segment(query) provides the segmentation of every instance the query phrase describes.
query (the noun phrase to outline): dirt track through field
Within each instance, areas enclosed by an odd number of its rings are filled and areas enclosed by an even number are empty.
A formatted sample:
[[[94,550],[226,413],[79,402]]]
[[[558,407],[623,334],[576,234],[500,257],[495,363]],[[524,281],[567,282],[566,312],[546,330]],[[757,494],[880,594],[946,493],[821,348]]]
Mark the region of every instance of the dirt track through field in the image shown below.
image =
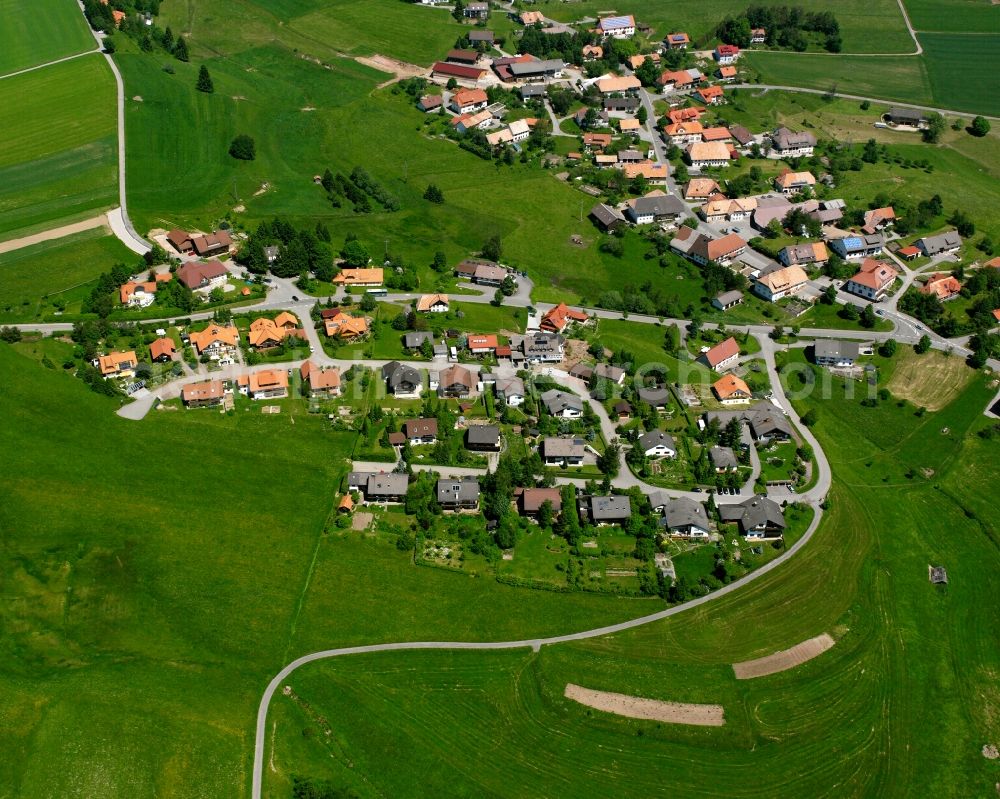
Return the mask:
[[[573,684],[567,684],[564,693],[566,697],[591,708],[631,718],[701,726],[723,726],[725,722],[723,706],[719,705],[676,703],[590,689]]]
[[[382,88],[402,79],[419,76],[425,76],[429,73],[427,68],[401,61],[379,54],[375,54],[369,57],[365,56],[354,57],[357,62],[383,72],[392,73],[395,77],[380,84],[378,88]]]
[[[23,237],[0,242],[0,254],[71,235],[77,233],[108,225],[107,216],[103,214],[96,217]]]
[[[751,679],[776,673],[790,669],[818,656],[832,647],[836,641],[829,635],[825,633],[802,642],[788,649],[776,652],[771,655],[756,659],[733,664],[733,669],[737,679]]]

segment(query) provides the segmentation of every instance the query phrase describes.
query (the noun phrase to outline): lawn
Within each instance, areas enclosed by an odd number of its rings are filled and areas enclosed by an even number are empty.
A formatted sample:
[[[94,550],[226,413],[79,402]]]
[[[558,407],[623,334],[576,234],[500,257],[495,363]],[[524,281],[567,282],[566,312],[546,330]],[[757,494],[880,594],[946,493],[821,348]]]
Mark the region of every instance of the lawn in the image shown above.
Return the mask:
[[[0,31],[0,76],[38,65],[63,57],[96,49],[96,42],[90,33],[84,17],[78,5],[72,0],[35,0],[28,9],[24,3],[14,0],[0,0],[0,19],[4,20]]]
[[[895,427],[902,410],[889,402],[870,410],[871,425],[856,426],[853,400],[817,399],[820,441],[831,449],[835,481],[828,515],[810,544],[790,563],[731,596],[668,620],[607,637],[543,648],[540,652],[446,652],[392,653],[311,664],[290,678],[297,698],[276,697],[272,707],[274,770],[265,770],[272,795],[281,795],[292,774],[329,778],[335,785],[366,795],[656,795],[666,783],[677,796],[748,796],[909,796],[915,784],[952,796],[988,795],[997,779],[997,766],[980,755],[981,742],[996,739],[1000,692],[993,677],[1000,668],[1000,608],[988,599],[1000,592],[1000,562],[993,519],[1000,508],[995,491],[969,491],[969,474],[987,483],[998,445],[970,435],[991,392],[977,379],[949,407],[920,421],[906,415],[908,433],[888,445],[866,441],[871,457],[858,459],[856,445],[873,429]],[[579,707],[561,696],[566,683],[665,700],[722,703],[727,725],[713,729],[626,720]],[[729,664],[785,648],[824,631],[838,641],[830,652],[796,669],[758,680],[736,681]],[[951,580],[946,590],[929,585],[927,563],[946,565]],[[913,463],[937,469],[933,480],[903,475]]]
[[[113,76],[103,57],[95,54],[0,81],[0,239],[17,238],[17,234],[55,226],[55,222],[87,217],[116,204],[117,182],[115,95]]]
[[[118,402],[95,395],[59,368],[59,352],[18,345],[33,355],[48,354],[57,368],[47,369],[0,344],[0,370],[6,390],[0,394],[0,447],[4,452],[0,529],[4,530],[0,618],[4,703],[0,744],[11,766],[0,771],[0,794],[30,796],[241,795],[248,790],[249,735],[260,689],[289,657],[338,642],[417,637],[479,638],[546,634],[620,620],[662,606],[658,601],[526,591],[412,565],[410,557],[388,542],[322,534],[346,471],[354,434],[333,432],[323,415],[307,415],[303,400],[285,400],[279,416],[238,408],[231,417],[211,411],[163,411],[133,423],[113,414]],[[281,474],[280,480],[257,479],[263,474]]]
[[[0,320],[11,322],[28,322],[38,320],[55,312],[61,306],[66,313],[79,313],[81,303],[89,293],[96,278],[117,263],[133,263],[137,257],[105,229],[100,228],[5,253],[0,255]]]

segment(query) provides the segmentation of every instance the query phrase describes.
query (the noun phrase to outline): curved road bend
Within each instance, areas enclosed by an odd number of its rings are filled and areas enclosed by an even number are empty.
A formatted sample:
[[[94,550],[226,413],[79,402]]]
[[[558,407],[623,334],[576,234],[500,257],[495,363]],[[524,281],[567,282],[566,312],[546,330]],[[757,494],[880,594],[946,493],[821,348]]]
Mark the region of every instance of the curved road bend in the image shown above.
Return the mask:
[[[823,513],[817,508],[811,524],[804,534],[791,548],[757,570],[711,593],[688,602],[630,620],[589,630],[549,637],[496,642],[399,642],[330,649],[307,654],[286,665],[271,681],[265,690],[260,703],[257,716],[253,770],[252,799],[262,799],[264,751],[267,732],[266,727],[267,715],[271,699],[284,681],[301,666],[314,662],[348,655],[407,650],[443,650],[454,649],[477,650],[496,650],[529,648],[536,653],[542,646],[588,639],[625,631],[670,617],[720,598],[758,579],[784,563],[808,543],[818,526]]]

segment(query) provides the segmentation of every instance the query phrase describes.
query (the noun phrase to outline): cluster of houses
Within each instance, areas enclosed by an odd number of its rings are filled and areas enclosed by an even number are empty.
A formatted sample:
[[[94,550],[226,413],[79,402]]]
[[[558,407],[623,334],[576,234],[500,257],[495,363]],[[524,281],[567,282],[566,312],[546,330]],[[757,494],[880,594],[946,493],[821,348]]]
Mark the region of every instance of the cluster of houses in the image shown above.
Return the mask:
[[[210,293],[214,288],[226,288],[230,277],[229,271],[220,261],[189,261],[177,268],[176,273],[167,272],[157,272],[151,275],[152,280],[130,280],[119,287],[119,301],[124,306],[132,308],[146,308],[154,302],[158,291],[163,285],[176,279],[190,290],[204,296]],[[250,293],[247,288],[244,293]]]
[[[228,398],[236,391],[253,400],[275,399],[288,397],[292,370],[278,367],[254,370],[239,376],[234,381],[220,378],[203,380],[185,384],[181,390],[181,402],[188,408],[218,407],[225,404]],[[307,360],[298,368],[303,393],[308,396],[333,398],[341,395],[341,373],[336,367],[321,367]]]

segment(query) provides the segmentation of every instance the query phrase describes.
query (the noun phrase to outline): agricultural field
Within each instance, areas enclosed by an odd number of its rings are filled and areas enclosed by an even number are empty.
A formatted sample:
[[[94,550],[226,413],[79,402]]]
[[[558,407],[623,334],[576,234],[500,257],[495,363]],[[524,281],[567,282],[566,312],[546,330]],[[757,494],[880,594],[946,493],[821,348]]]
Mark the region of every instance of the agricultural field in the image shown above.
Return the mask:
[[[1000,17],[990,3],[985,3],[974,0],[904,0],[912,24],[918,32],[937,32],[1000,33]]]
[[[973,435],[985,422],[979,414],[994,391],[977,377],[943,410],[917,418],[912,405],[887,402],[869,410],[840,394],[803,401],[801,408],[818,407],[817,434],[830,453],[835,477],[830,510],[813,539],[793,562],[719,602],[625,633],[528,651],[390,653],[311,664],[288,679],[295,694],[274,699],[266,793],[281,796],[293,775],[323,778],[361,795],[490,794],[607,794],[648,797],[669,783],[677,796],[702,795],[708,787],[727,796],[820,796],[836,785],[836,796],[907,796],[915,783],[952,796],[987,795],[1000,775],[997,765],[979,753],[984,742],[996,740],[1000,695],[996,687],[1000,610],[988,598],[1000,591],[1000,556],[995,519],[1000,502],[993,492],[969,490],[968,474],[986,477],[999,445]],[[726,723],[718,729],[628,720],[584,708],[562,697],[566,683],[668,701],[722,704]],[[830,651],[794,669],[755,680],[737,681],[730,664],[775,652],[825,632],[837,641]],[[946,565],[950,580],[946,589],[929,584],[927,563]],[[911,435],[882,434],[904,426]]]
[[[137,257],[105,229],[96,229],[0,254],[0,322],[27,322],[36,321],[59,310],[68,313],[79,313],[80,305],[90,292],[93,283],[100,274],[108,270],[116,263],[133,263]]]
[[[111,71],[103,57],[94,54],[0,81],[0,240],[88,217],[117,204],[117,159],[115,86]]]
[[[897,358],[891,377],[886,384],[892,395],[908,401],[914,405],[933,411],[939,410],[961,393],[972,379],[973,374],[960,357],[948,355],[936,350],[930,350],[922,355],[915,353],[911,347],[902,347]]]
[[[977,29],[975,33],[920,33],[919,38],[924,48],[924,59],[932,95],[936,104],[946,107],[1000,116],[1000,78],[994,70],[982,70],[982,64],[996,64],[1000,58],[1000,32],[995,31],[993,35],[980,35],[983,31]],[[994,11],[994,20],[1000,18]]]
[[[653,26],[655,39],[659,40],[672,31],[681,30],[688,32],[697,47],[713,44],[715,27],[728,15],[736,15],[746,10],[748,4],[734,0],[681,0],[667,5],[657,0],[634,0],[626,4],[618,4],[616,12],[633,14],[637,21]],[[840,24],[843,38],[843,52],[848,53],[884,52],[897,53],[912,52],[913,43],[907,32],[897,4],[891,0],[876,0],[870,3],[863,0],[848,0],[833,9]],[[580,3],[562,4],[547,0],[537,6],[546,16],[563,21],[609,14],[611,6],[598,0],[584,0]],[[830,6],[815,0],[808,0],[796,4],[808,11],[830,11]]]
[[[66,345],[43,345],[0,345],[0,373],[7,388],[0,396],[3,501],[0,505],[0,529],[8,531],[2,555],[0,646],[5,696],[0,744],[11,765],[0,773],[0,793],[25,796],[154,794],[233,796],[247,793],[248,742],[260,690],[289,657],[337,642],[440,637],[478,639],[554,633],[612,622],[663,607],[659,601],[527,591],[437,570],[418,568],[389,541],[323,533],[339,493],[355,434],[334,432],[322,415],[308,415],[305,401],[282,400],[282,414],[265,417],[257,406],[233,412],[164,410],[136,424],[114,415],[117,401],[97,396],[60,368]],[[95,446],[95,441],[127,442],[128,459],[117,446]],[[283,476],[278,482],[251,478],[271,470]],[[45,355],[57,366],[48,370],[32,359]]]
[[[0,31],[0,76],[39,65],[64,57],[96,49],[97,45],[77,4],[72,0],[34,0],[30,8],[30,13],[25,13],[25,4],[16,0],[0,0],[0,19],[4,20]]]

